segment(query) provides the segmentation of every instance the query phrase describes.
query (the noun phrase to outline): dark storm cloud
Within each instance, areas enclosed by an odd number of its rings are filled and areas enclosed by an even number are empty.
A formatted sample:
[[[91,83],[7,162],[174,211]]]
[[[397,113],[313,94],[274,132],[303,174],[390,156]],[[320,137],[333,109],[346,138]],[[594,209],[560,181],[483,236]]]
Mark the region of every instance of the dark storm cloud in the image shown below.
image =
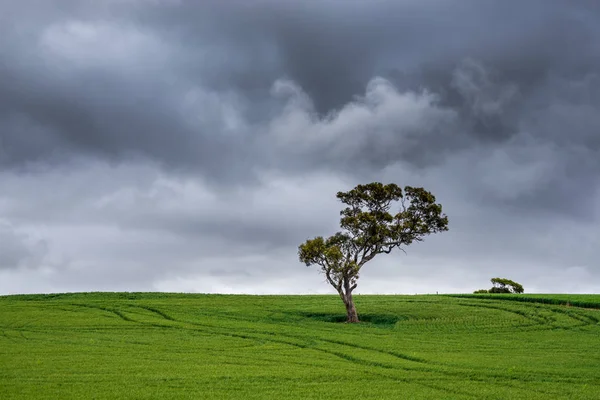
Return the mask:
[[[598,107],[598,96],[593,88],[581,87],[592,95],[561,93],[560,79],[567,85],[593,77],[599,66],[599,9],[591,2],[553,2],[531,1],[517,6],[497,1],[442,2],[438,1],[377,2],[346,5],[339,2],[284,3],[133,1],[99,4],[75,2],[52,8],[44,1],[37,13],[21,2],[3,5],[7,15],[23,19],[22,25],[6,24],[0,86],[2,90],[2,164],[11,166],[33,161],[61,160],[70,153],[83,152],[117,161],[134,155],[152,158],[168,167],[200,169],[205,175],[232,179],[248,177],[248,166],[260,164],[261,148],[253,146],[265,123],[278,109],[268,91],[278,78],[289,78],[304,90],[321,116],[338,109],[363,92],[373,76],[386,76],[403,89],[432,91],[440,96],[440,105],[458,113],[459,120],[444,133],[420,135],[417,127],[410,152],[398,152],[395,158],[423,167],[435,160],[437,152],[466,146],[470,142],[506,141],[528,129],[540,141],[564,141],[564,135],[532,126],[540,119],[548,119],[552,106],[563,103],[576,109],[561,118],[567,119],[581,107]],[[598,140],[591,137],[597,123],[594,115],[584,115],[570,142],[596,149]],[[544,102],[542,96],[558,97],[551,105]],[[403,137],[398,129],[392,135]],[[397,161],[391,155],[386,163]],[[529,121],[536,112],[536,122]]]
[[[23,77],[23,68],[3,69],[0,82],[3,90],[2,111],[2,164],[9,166],[27,162],[49,161],[56,162],[71,154],[82,153],[117,161],[135,156],[151,158],[172,168],[180,168],[192,165],[205,170],[211,170],[216,175],[227,175],[227,171],[215,169],[215,154],[219,154],[219,160],[235,171],[238,167],[231,158],[243,148],[244,137],[223,137],[224,128],[220,121],[213,122],[206,113],[217,113],[221,112],[218,98],[208,99],[202,110],[198,110],[194,117],[201,118],[206,115],[206,120],[199,123],[184,113],[185,98],[163,82],[136,72],[106,71],[49,71],[37,66],[29,71],[30,75]],[[232,147],[228,140],[234,140],[239,147]],[[193,96],[193,87],[183,95]]]
[[[130,287],[196,287],[229,291],[224,276],[241,277],[244,287],[275,287],[263,279],[284,265],[294,268],[296,244],[310,235],[335,231],[338,207],[333,193],[368,180],[385,180],[431,188],[449,211],[452,227],[449,242],[432,241],[435,255],[416,250],[414,277],[436,274],[443,262],[457,269],[485,274],[498,272],[500,255],[512,253],[510,272],[518,272],[521,264],[533,276],[547,264],[563,280],[574,267],[582,280],[596,276],[593,224],[597,222],[600,155],[600,7],[596,1],[420,0],[356,2],[196,1],[156,0],[30,1],[0,3],[0,218],[9,222],[0,230],[2,273],[27,285],[28,276],[14,271],[47,265],[47,281],[82,287]],[[195,284],[181,283],[201,265],[208,265]],[[544,253],[556,241],[575,251]]]

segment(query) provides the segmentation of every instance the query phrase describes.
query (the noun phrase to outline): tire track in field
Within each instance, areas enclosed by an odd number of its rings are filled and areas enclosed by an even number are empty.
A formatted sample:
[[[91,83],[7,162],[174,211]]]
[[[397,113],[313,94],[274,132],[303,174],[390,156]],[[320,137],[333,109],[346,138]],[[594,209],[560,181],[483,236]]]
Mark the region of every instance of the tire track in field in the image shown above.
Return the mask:
[[[20,340],[30,341],[30,338],[26,337],[24,333],[22,333],[26,331],[31,332],[36,332],[25,328],[33,322],[37,321],[37,319],[34,320],[25,322],[20,324],[20,326],[16,326],[16,322],[10,323],[4,326],[1,332],[3,336],[12,341],[17,342]]]
[[[307,337],[307,336],[285,334],[278,332],[251,331],[251,334],[244,334],[225,331],[220,327],[208,324],[202,324],[195,322],[177,320],[165,313],[157,309],[151,307],[135,305],[129,305],[135,307],[142,308],[151,312],[166,320],[209,329],[200,330],[204,332],[257,341],[266,341],[274,343],[283,344],[303,349],[310,349],[331,355],[347,361],[366,366],[375,366],[387,369],[400,369],[410,371],[415,371],[412,369],[378,361],[368,360],[337,351],[313,346],[310,342],[317,341],[351,347],[393,356],[400,359],[416,362],[424,362],[422,361],[416,361],[414,357],[382,351],[369,347],[356,345],[340,341],[328,339]],[[282,336],[291,339],[297,339],[306,343],[299,343],[287,340],[277,339],[273,336]],[[175,328],[187,329],[181,326]],[[138,321],[133,321],[140,323],[144,324],[144,322]],[[438,372],[432,369],[431,372]]]
[[[457,305],[471,307],[476,307],[494,309],[519,315],[536,323],[529,326],[537,326],[535,330],[571,329],[597,324],[599,320],[592,316],[586,314],[580,311],[569,311],[555,307],[551,307],[540,303],[529,303],[529,307],[530,307],[537,311],[547,311],[566,316],[576,321],[578,323],[568,326],[564,326],[558,325],[549,319],[542,316],[534,316],[520,310],[516,310],[487,303],[474,303],[457,303]],[[523,306],[523,302],[519,302],[519,306]]]
[[[12,330],[7,331],[9,332],[2,332],[2,336],[6,338],[8,340],[14,342],[18,342],[22,340],[28,341],[29,340],[20,329],[14,329]],[[10,335],[9,334],[10,332],[14,333]]]
[[[198,326],[209,329],[196,329],[202,332],[257,341],[263,340],[270,342],[289,345],[300,348],[318,351],[358,365],[371,367],[375,366],[387,370],[414,372],[425,372],[442,375],[453,379],[464,378],[466,374],[474,372],[473,370],[465,367],[452,366],[405,355],[400,353],[387,351],[334,339],[316,338],[277,332],[269,332],[245,329],[246,333],[249,331],[253,334],[262,336],[254,336],[246,334],[237,334],[227,331],[223,332],[223,328],[213,325],[187,321],[180,321],[173,318],[162,311],[150,308],[150,311],[154,312],[159,316],[170,321]],[[388,355],[407,361],[411,361],[422,364],[418,367],[403,366],[383,362],[367,360],[338,351],[318,347],[308,344],[302,344],[271,338],[274,336],[280,336],[312,342],[316,341],[350,347]],[[480,377],[476,378],[471,377],[467,380],[504,387],[510,382],[511,386],[515,387],[514,378],[493,372],[478,371]],[[529,389],[526,383],[521,383],[520,388],[544,394],[553,394],[539,389]],[[426,365],[433,365],[439,367],[451,368],[452,370],[446,371],[434,368]],[[423,384],[423,386],[445,391],[446,388]],[[474,398],[478,398],[467,393],[449,391],[450,393],[463,394]],[[398,381],[398,375],[393,376],[379,374]],[[415,383],[412,379],[405,382]],[[147,309],[145,306],[134,306]],[[574,379],[570,383],[578,383]],[[179,327],[184,330],[190,328]],[[267,339],[263,335],[269,336]],[[377,374],[373,371],[368,372]],[[537,379],[529,379],[535,381]]]
[[[153,308],[149,306],[138,305],[135,307],[138,307],[149,311],[162,317],[163,319],[171,321],[175,321],[176,320],[167,314],[155,308]]]
[[[125,321],[144,326],[187,330],[259,342],[268,342],[286,345],[298,348],[311,350],[326,354],[362,367],[369,367],[368,373],[397,381],[401,381],[452,394],[456,394],[470,398],[478,398],[478,396],[469,393],[400,376],[396,374],[383,373],[383,371],[396,372],[411,372],[436,374],[453,379],[464,379],[484,385],[491,385],[503,387],[510,386],[538,393],[551,395],[554,393],[542,391],[538,389],[529,389],[524,382],[514,386],[514,378],[496,373],[487,373],[483,371],[478,371],[479,377],[467,376],[474,370],[462,367],[458,368],[430,362],[421,362],[405,357],[412,357],[393,352],[388,352],[366,346],[361,346],[346,342],[330,339],[318,338],[274,332],[259,331],[252,329],[244,329],[247,333],[234,333],[218,326],[190,321],[178,320],[164,312],[153,307],[129,304],[129,308],[140,308],[150,312],[165,321],[169,321],[171,325],[158,324],[147,321],[137,321],[125,315],[121,311],[102,306],[95,306],[87,304],[72,304],[74,305],[112,313]],[[406,361],[411,361],[419,363],[420,367],[404,366],[366,359],[335,350],[318,347],[313,344],[315,341],[345,346],[390,355]],[[453,371],[445,371],[425,366],[431,364],[453,368]],[[306,343],[300,343],[275,338],[275,336],[281,336],[293,339],[298,339]],[[565,382],[578,384],[580,382],[567,378]],[[382,368],[382,371],[373,371],[372,367]],[[180,325],[182,324],[192,325],[192,328]],[[527,381],[538,381],[533,378]]]
[[[140,308],[152,313],[169,324],[160,324],[147,321],[136,321],[122,314],[125,318],[117,314],[121,319],[138,324],[163,328],[182,329],[210,334],[249,340],[253,342],[266,342],[282,344],[302,349],[313,350],[362,367],[369,367],[368,373],[397,381],[401,381],[452,394],[473,398],[478,398],[470,393],[457,391],[442,386],[438,386],[425,382],[403,377],[402,371],[432,374],[432,380],[436,375],[449,378],[453,381],[466,379],[479,385],[503,387],[509,386],[520,390],[544,394],[548,399],[557,393],[536,389],[531,389],[527,382],[546,381],[547,375],[534,375],[516,382],[514,377],[504,375],[499,372],[478,371],[478,376],[471,376],[474,372],[472,368],[439,364],[442,367],[450,368],[451,370],[442,370],[431,368],[421,363],[418,367],[403,366],[388,363],[374,362],[359,357],[351,356],[343,352],[315,346],[315,341],[359,348],[365,350],[385,353],[385,351],[364,346],[355,346],[351,343],[329,339],[318,338],[252,329],[242,329],[248,334],[240,333],[234,333],[219,326],[183,320],[177,320],[166,313],[156,308],[140,305],[129,305],[127,307]],[[580,384],[581,382],[571,377],[565,377],[561,374],[555,377],[566,383],[575,384]],[[274,338],[277,336],[298,339],[305,343],[298,343]],[[112,312],[116,311],[104,307],[90,306],[101,310]],[[241,319],[226,315],[222,316],[227,319]],[[500,308],[498,310],[511,312],[515,310]],[[193,326],[194,328],[179,325],[186,324]]]
[[[549,322],[549,325],[551,325],[550,329],[558,328],[563,329],[572,329],[585,326],[593,325],[598,323],[598,319],[586,314],[582,311],[568,310],[564,308],[559,308],[548,305],[541,303],[535,303],[531,305],[537,310],[550,312],[554,314],[558,314],[562,316],[565,316],[576,321],[577,323],[573,325],[569,326],[560,326]]]
[[[457,305],[469,307],[493,309],[518,315],[528,320],[533,321],[533,323],[528,325],[521,325],[521,328],[530,328],[530,330],[542,330],[565,329],[571,329],[590,325],[589,320],[583,320],[567,314],[564,314],[578,322],[579,323],[568,326],[564,326],[558,325],[553,321],[546,317],[538,315],[532,315],[524,311],[518,310],[487,304],[460,303]],[[553,311],[549,308],[539,308],[535,307],[535,311],[543,310],[546,311]]]
[[[12,327],[14,323],[10,323],[6,325],[4,325],[3,324],[2,329],[0,332],[2,335],[2,336],[6,337],[6,339],[10,340],[15,341],[16,339],[10,337],[6,332],[12,330]]]
[[[333,344],[346,346],[358,349],[365,350],[391,356],[406,361],[426,364],[431,363],[424,359],[392,351],[387,351],[368,346],[359,345],[352,343],[339,340],[311,337],[310,341],[319,341]],[[310,337],[299,335],[293,335],[288,333],[257,331],[253,331],[253,333],[274,336],[282,336],[294,339],[298,339],[306,341]],[[157,309],[146,306],[136,305],[135,307],[143,308],[156,314],[166,320],[178,322],[184,322],[182,321],[177,321],[172,317],[165,313]]]
[[[484,308],[497,310],[506,312],[518,315],[528,320],[535,322],[535,324],[540,324],[547,323],[545,319],[530,315],[523,311],[518,310],[514,310],[498,306],[487,304],[461,303],[457,303],[458,306],[480,308]]]
[[[529,297],[530,295],[521,296],[517,295],[484,296],[475,294],[448,294],[444,296],[462,299],[478,300],[499,301],[505,301],[515,303],[541,304],[551,306],[573,307],[585,310],[593,310],[600,311],[600,302],[592,300],[591,301],[579,300],[570,301],[568,298],[559,299],[548,297]]]
[[[396,358],[417,363],[426,364],[432,364],[436,365],[437,363],[417,357],[408,355],[393,351],[388,351],[375,348],[368,346],[360,345],[353,343],[338,340],[330,339],[326,339],[320,338],[319,340],[330,343],[337,344],[370,351],[388,355],[392,356]]]
[[[73,306],[80,307],[81,307],[101,310],[115,315],[121,319],[128,322],[137,322],[128,317],[118,310],[109,308],[107,307],[99,306],[95,306],[87,304],[79,303],[70,303],[68,304]]]
[[[3,330],[1,331],[0,332],[1,336],[7,339],[8,340],[12,341],[16,341],[16,339],[11,337]]]
[[[378,353],[391,356],[406,361],[427,364],[438,364],[418,357],[408,355],[393,351],[387,351],[368,346],[360,345],[344,341],[331,339],[310,337],[310,338],[304,335],[295,335],[287,333],[277,332],[270,332],[250,330],[253,333],[268,335],[273,336],[277,335],[295,339],[326,342],[333,344],[346,346]],[[138,305],[137,307],[143,308],[149,311],[153,312],[167,320],[176,321],[175,319],[161,311],[150,307]],[[247,321],[249,319],[231,317],[227,315],[224,315],[225,318],[230,319]]]
[[[180,321],[155,308],[137,305],[129,305],[133,307],[142,308],[151,312],[166,320],[179,323],[202,327],[207,329],[193,329],[201,332],[256,341],[264,341],[288,345],[299,348],[317,351],[361,366],[376,367],[389,371],[425,372],[442,375],[453,379],[460,378],[465,378],[465,373],[473,371],[464,368],[454,371],[445,371],[427,367],[414,368],[377,361],[368,360],[342,352],[318,347],[307,344],[301,344],[272,338],[272,336],[280,336],[307,341],[307,336],[251,330],[253,334],[270,336],[268,338],[243,334],[238,334],[227,331],[223,333],[223,329],[217,326],[189,321]],[[310,338],[310,341],[317,341],[360,349],[392,356],[405,361],[410,361],[422,364],[430,364],[445,366],[444,364],[433,363],[426,360],[391,351],[387,351],[338,340],[319,338]],[[448,393],[474,398],[479,397],[470,393],[422,382],[418,382],[413,379],[403,378],[396,375],[390,375],[368,370],[369,373],[397,381],[398,380]],[[512,378],[497,374],[479,373],[490,380],[466,378],[470,381],[490,385],[505,387]],[[529,389],[525,385],[522,389],[544,394],[553,394],[544,391]],[[183,327],[167,326],[182,329],[190,329]],[[504,382],[495,382],[500,379]]]
[[[337,340],[320,338],[316,338],[316,340],[324,342],[352,347],[390,355],[406,360],[418,362],[422,361],[422,366],[416,367],[391,365],[392,369],[399,369],[416,372],[428,372],[454,378],[464,378],[466,374],[472,373],[473,369],[471,368],[434,362],[409,356],[395,352],[389,352],[371,347],[356,345],[352,343]],[[485,382],[487,385],[506,386],[510,383],[511,387],[519,387],[520,389],[548,395],[552,395],[555,393],[538,389],[530,389],[526,382],[518,382],[512,377],[495,372],[490,372],[478,371],[480,377],[474,378],[469,376],[468,380],[476,382]],[[565,378],[563,373],[556,375],[564,381],[575,384],[580,382],[572,378]],[[446,371],[423,366],[423,364],[427,364],[454,369],[451,371]],[[533,376],[525,381],[537,382],[546,378],[546,375],[540,376]],[[279,333],[269,333],[273,335],[287,336],[294,338],[305,338],[304,336]],[[261,330],[260,334],[269,334]],[[340,356],[340,352],[336,352],[335,356]],[[342,357],[347,359],[346,355],[342,353]],[[330,351],[321,349],[324,353]],[[543,317],[539,319],[546,321]],[[496,382],[501,380],[502,383]],[[237,320],[238,318],[232,318]]]
[[[562,304],[549,303],[542,301],[527,301],[517,298],[493,297],[489,298],[482,298],[466,296],[448,296],[463,299],[468,299],[476,302],[483,300],[489,302],[507,302],[514,305],[518,304],[526,307],[527,305],[541,309],[554,311],[553,312],[565,314],[576,319],[581,319],[570,315],[572,313],[584,318],[593,324],[600,323],[600,318],[591,315],[584,311],[599,311],[599,308],[587,308],[576,305],[578,304],[572,305],[568,303]]]
[[[570,310],[565,308],[549,307],[544,307],[544,309],[547,309],[553,312],[561,314],[585,323],[585,325],[592,325],[599,324],[600,320],[594,316],[588,314],[584,311],[580,310]]]

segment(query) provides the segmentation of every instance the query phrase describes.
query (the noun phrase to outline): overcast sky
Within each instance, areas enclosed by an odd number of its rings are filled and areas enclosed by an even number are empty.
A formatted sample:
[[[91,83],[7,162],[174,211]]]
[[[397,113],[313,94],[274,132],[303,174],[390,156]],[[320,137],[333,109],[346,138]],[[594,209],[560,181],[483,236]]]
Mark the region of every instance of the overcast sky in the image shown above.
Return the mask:
[[[507,277],[523,284],[527,292],[600,292],[600,3],[595,0],[427,0],[321,1],[30,0],[0,2],[0,294],[77,291],[168,291],[238,293],[334,293],[316,267],[308,268],[297,259],[297,246],[310,237],[336,233],[341,206],[334,193],[371,181],[424,187],[434,193],[448,215],[450,231],[433,236],[400,252],[381,256],[365,266],[356,293],[427,293],[466,292],[489,287],[491,277]]]

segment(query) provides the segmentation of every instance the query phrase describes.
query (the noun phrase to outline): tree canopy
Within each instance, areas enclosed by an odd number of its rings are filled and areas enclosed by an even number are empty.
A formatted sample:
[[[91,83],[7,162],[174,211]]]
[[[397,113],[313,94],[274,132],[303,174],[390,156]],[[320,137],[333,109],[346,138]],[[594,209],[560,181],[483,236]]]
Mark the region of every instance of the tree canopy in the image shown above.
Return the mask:
[[[436,203],[434,195],[422,188],[407,186],[403,190],[397,185],[374,182],[369,184],[359,185],[347,192],[338,192],[337,197],[346,207],[341,212],[340,226],[342,230],[327,238],[320,236],[308,240],[299,246],[299,259],[308,266],[319,265],[328,283],[335,288],[346,306],[349,322],[359,322],[358,317],[351,294],[356,287],[361,268],[380,253],[390,254],[394,249],[404,250],[405,246],[422,241],[427,235],[448,230],[448,218],[442,211],[442,206]],[[389,212],[394,204],[400,204],[396,213]]]
[[[517,294],[524,293],[524,289],[522,285],[509,279],[503,278],[492,278],[491,281],[493,285],[489,290],[483,289],[475,291],[474,293],[513,293]]]
[[[490,293],[524,293],[524,289],[522,285],[509,279],[503,278],[492,278],[491,281],[494,286],[490,289]]]

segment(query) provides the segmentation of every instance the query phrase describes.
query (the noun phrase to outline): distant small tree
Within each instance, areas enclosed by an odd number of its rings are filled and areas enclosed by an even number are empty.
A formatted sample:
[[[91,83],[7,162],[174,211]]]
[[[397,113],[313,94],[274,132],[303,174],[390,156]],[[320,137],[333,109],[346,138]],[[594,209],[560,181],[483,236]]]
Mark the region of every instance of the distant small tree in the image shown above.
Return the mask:
[[[488,293],[490,292],[486,289],[479,289],[481,290],[477,290],[472,293],[476,294],[481,294]]]
[[[299,260],[309,266],[316,264],[321,267],[328,283],[335,288],[346,307],[348,322],[360,322],[353,300],[352,293],[357,286],[357,282],[361,268],[381,252],[388,254],[396,248],[402,249],[414,242],[420,242],[427,235],[448,230],[448,218],[442,212],[442,207],[431,193],[422,188],[406,186],[403,190],[395,184],[384,185],[378,182],[360,185],[347,192],[338,192],[336,197],[348,206],[340,212],[341,216],[340,225],[343,230],[327,238],[319,236],[308,240],[299,246]],[[394,214],[390,213],[391,205],[400,201],[400,210]]]
[[[524,289],[522,285],[518,283],[508,279],[504,278],[492,278],[491,280],[493,287],[489,291],[489,293],[514,293],[518,294],[520,293],[524,293]]]

